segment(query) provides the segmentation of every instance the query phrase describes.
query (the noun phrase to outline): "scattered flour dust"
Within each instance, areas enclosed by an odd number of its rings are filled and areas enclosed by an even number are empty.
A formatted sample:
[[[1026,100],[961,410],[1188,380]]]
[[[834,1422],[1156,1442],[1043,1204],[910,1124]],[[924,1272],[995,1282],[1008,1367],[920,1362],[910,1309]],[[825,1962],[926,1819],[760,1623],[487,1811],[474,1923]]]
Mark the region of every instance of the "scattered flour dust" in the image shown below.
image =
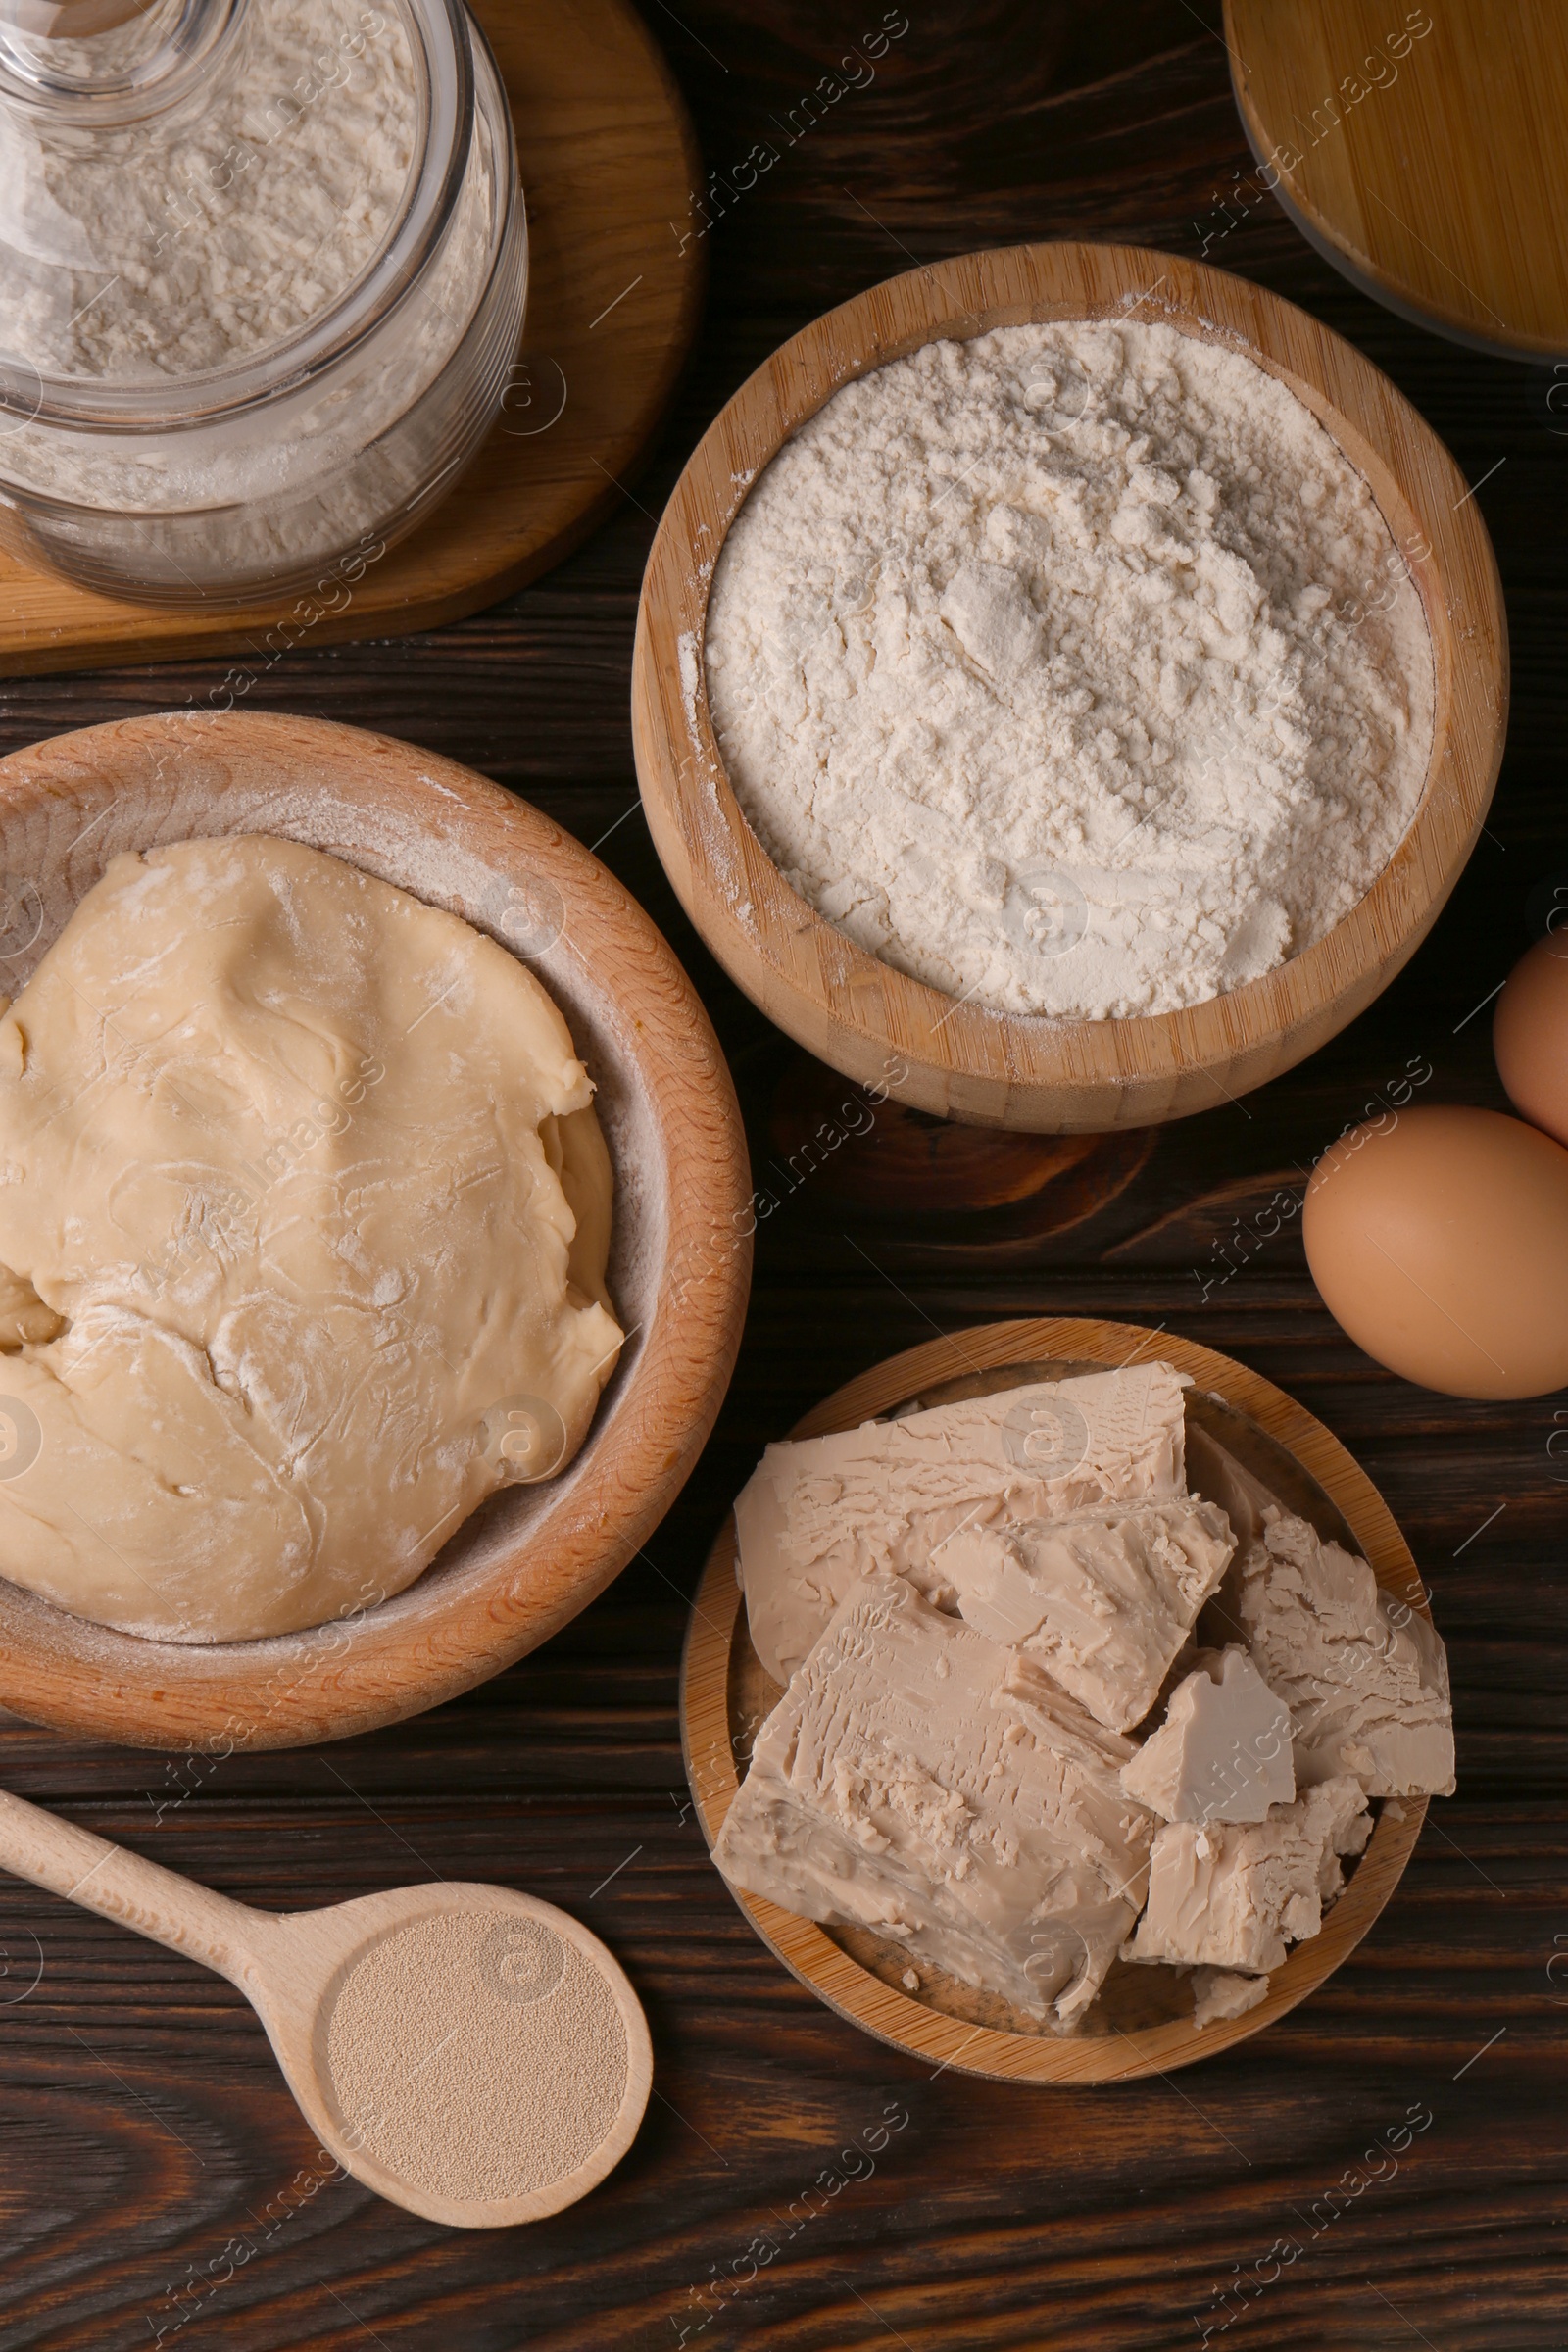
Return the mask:
[[[820,913],[877,956],[938,988],[1005,1011],[1103,1019],[1191,1005],[1266,972],[1319,938],[1364,895],[1409,826],[1431,756],[1434,694],[1430,637],[1416,589],[1367,486],[1297,397],[1244,355],[1157,324],[1070,322],[998,329],[967,343],[935,342],[840,389],[771,461],[730,529],[713,580],[704,653],[713,729],[737,797],[771,858]]]

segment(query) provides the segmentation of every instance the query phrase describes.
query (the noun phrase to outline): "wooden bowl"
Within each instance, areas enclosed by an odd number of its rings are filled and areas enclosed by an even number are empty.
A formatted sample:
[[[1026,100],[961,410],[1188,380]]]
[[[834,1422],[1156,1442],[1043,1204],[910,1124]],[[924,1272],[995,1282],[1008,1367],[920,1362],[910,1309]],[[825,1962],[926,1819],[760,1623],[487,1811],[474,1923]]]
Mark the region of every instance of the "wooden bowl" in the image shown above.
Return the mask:
[[[1167,1970],[1116,1964],[1077,2037],[1054,2038],[994,1996],[974,1993],[922,1963],[919,1998],[901,1987],[908,1952],[869,1932],[823,1928],[751,1893],[730,1890],[760,1937],[799,1980],[849,2022],[930,2066],[1004,2080],[1064,2083],[1126,2081],[1212,2057],[1283,2017],[1326,1980],[1365,1936],[1403,1874],[1428,1807],[1423,1797],[1377,1804],[1374,1834],[1317,1936],[1293,1947],[1260,2004],[1239,2019],[1195,2027],[1190,1985]],[[1202,1428],[1320,1533],[1361,1553],[1386,1592],[1431,1620],[1421,1580],[1404,1540],[1377,1490],[1331,1433],[1281,1391],[1233,1360],[1199,1345],[1130,1324],[1065,1318],[1021,1320],[970,1328],[894,1356],[834,1393],[789,1433],[798,1439],[848,1429],[914,1403],[927,1406],[1030,1381],[1121,1366],[1135,1356],[1158,1356],[1194,1377],[1187,1398],[1188,1429]],[[735,1572],[733,1515],[714,1544],[693,1606],[682,1668],[681,1724],[688,1778],[710,1847],[723,1825],[758,1725],[779,1695],[752,1650]]]
[[[615,1175],[614,1232],[608,1282],[628,1340],[584,1446],[559,1480],[502,1490],[466,1522],[414,1586],[357,1617],[281,1638],[198,1646],[142,1640],[79,1619],[0,1578],[0,1703],[66,1732],[138,1745],[210,1751],[300,1745],[344,1737],[425,1710],[485,1679],[554,1635],[612,1579],[662,1517],[708,1436],[733,1368],[748,1290],[751,1248],[742,1231],[750,1182],[740,1111],[718,1044],[690,983],[656,927],[594,857],[538,811],[465,767],[388,738],[305,718],[193,711],[145,717],[57,737],[0,760],[0,865],[9,886],[0,909],[1,984],[14,995],[114,855],[194,837],[267,832],[305,842],[464,917],[526,958],[561,1007],[591,1075]]]
[[[1408,402],[1353,348],[1273,293],[1226,273],[1148,249],[1058,242],[975,254],[893,278],[824,316],[784,345],[722,408],[684,469],[662,519],[645,574],[634,659],[632,708],[637,772],[658,854],[695,925],[729,975],[794,1039],[841,1072],[939,1115],[1048,1133],[1140,1126],[1211,1108],[1295,1065],[1356,1016],[1405,963],[1438,915],[1480,833],[1500,762],[1507,706],[1507,627],[1487,530],[1454,461]],[[956,1000],[892,968],[826,922],[784,881],[738,807],[716,746],[696,652],[704,643],[711,570],[752,479],[839,385],[936,337],[962,339],[1020,321],[1117,318],[1134,315],[1243,351],[1297,393],[1363,475],[1415,578],[1431,628],[1436,685],[1433,755],[1423,795],[1406,837],[1364,898],[1321,940],[1267,976],[1182,1011],[1097,1022],[1007,1015]]]

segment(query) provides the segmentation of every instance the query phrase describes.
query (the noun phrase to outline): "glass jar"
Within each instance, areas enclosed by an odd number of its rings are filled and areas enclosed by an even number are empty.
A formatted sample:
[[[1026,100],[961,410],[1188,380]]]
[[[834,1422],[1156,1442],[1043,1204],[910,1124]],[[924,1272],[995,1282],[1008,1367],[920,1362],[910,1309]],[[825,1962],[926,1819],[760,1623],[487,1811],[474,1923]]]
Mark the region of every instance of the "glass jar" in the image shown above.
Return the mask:
[[[526,285],[526,237],[510,113],[493,58],[460,0],[0,0],[0,538],[23,559],[118,598],[176,606],[254,599],[356,575],[427,514],[470,461],[499,410],[520,335]]]

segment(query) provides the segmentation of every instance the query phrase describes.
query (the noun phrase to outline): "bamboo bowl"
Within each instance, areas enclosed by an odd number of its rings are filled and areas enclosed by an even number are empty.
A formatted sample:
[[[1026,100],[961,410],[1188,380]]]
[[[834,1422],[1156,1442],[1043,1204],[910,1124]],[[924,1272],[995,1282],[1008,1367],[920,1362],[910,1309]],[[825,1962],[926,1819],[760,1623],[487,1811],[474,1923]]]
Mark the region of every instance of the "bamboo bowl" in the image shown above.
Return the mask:
[[[971,1991],[922,1961],[919,1998],[901,1985],[910,1956],[896,1941],[862,1930],[827,1929],[744,1890],[729,1890],[758,1935],[796,1978],[845,2020],[927,2066],[1007,2081],[1066,2084],[1128,2081],[1214,2056],[1279,2020],[1323,1984],[1363,1939],[1396,1887],[1415,1846],[1430,1799],[1377,1800],[1374,1832],[1317,1936],[1291,1948],[1261,2003],[1238,2019],[1195,2026],[1190,1985],[1167,1969],[1115,1964],[1080,2034],[1060,2038],[1037,2030],[1002,1999]],[[823,1400],[789,1435],[818,1437],[906,1409],[1157,1355],[1194,1378],[1187,1398],[1188,1431],[1203,1431],[1322,1535],[1361,1552],[1386,1593],[1431,1620],[1421,1579],[1402,1536],[1378,1491],[1332,1434],[1288,1396],[1229,1357],[1167,1334],[1126,1324],[1066,1318],[1018,1320],[959,1331],[888,1359]],[[736,1577],[733,1514],[716,1539],[693,1605],[682,1667],[681,1725],[687,1775],[710,1848],[727,1817],[757,1728],[780,1694],[755,1656]]]
[[[1308,1055],[1364,1009],[1416,951],[1459,876],[1485,819],[1501,756],[1507,705],[1507,626],[1491,544],[1462,473],[1416,411],[1361,354],[1301,312],[1250,282],[1160,251],[1059,242],[975,254],[893,278],[827,314],[784,345],[725,405],[692,455],[664,511],[646,570],[636,640],[631,706],[637,769],[654,843],[691,919],[730,977],[792,1038],[842,1073],[940,1116],[1038,1132],[1100,1131],[1188,1116],[1260,1085]],[[1436,686],[1433,755],[1423,795],[1403,842],[1364,898],[1321,940],[1269,975],[1180,1012],[1094,1022],[1006,1015],[955,1000],[890,967],[827,923],[785,882],[742,813],[723,769],[694,651],[704,643],[711,570],[752,479],[839,385],[936,337],[962,339],[1020,322],[1133,317],[1241,349],[1301,398],[1366,480],[1418,586],[1431,631]]]
[[[302,841],[465,917],[526,959],[560,1004],[590,1074],[616,1179],[609,1281],[627,1342],[585,1443],[560,1479],[502,1490],[467,1520],[417,1582],[375,1607],[334,1624],[259,1642],[193,1645],[142,1640],[76,1618],[5,1579],[0,1537],[0,1703],[64,1732],[136,1745],[212,1752],[314,1744],[401,1719],[455,1696],[539,1645],[603,1590],[652,1532],[690,1471],[721,1403],[739,1342],[751,1265],[741,1215],[751,1183],[738,1107],[717,1041],[686,976],[654,924],[589,853],[536,810],[466,768],[379,735],[298,717],[187,712],[139,718],[58,737],[0,760],[0,987],[15,995],[83,896],[118,853],[194,837],[267,832]]]

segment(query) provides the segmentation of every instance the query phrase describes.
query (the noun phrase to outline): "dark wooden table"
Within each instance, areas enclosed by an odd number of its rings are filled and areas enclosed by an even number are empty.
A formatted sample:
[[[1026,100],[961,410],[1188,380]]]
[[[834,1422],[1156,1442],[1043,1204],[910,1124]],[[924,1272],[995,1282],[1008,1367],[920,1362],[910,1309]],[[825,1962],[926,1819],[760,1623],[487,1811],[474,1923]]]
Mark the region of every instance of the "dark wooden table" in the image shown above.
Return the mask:
[[[1472,356],[1373,308],[1309,252],[1250,178],[1211,0],[974,0],[927,13],[792,146],[779,124],[881,14],[794,0],[649,0],[710,163],[726,175],[762,140],[781,157],[712,226],[709,317],[694,368],[634,502],[564,569],[493,612],[427,638],[293,654],[253,699],[397,732],[499,777],[595,844],[669,933],[711,1006],[745,1101],[758,1175],[780,1201],[761,1229],[750,1327],[729,1404],[698,1473],[642,1562],[550,1647],[462,1701],[395,1730],[331,1748],[207,1762],[70,1744],[10,1719],[0,1723],[0,1782],[255,1903],[303,1906],[432,1875],[514,1883],[577,1911],[620,1955],[651,2016],[658,2087],[637,2145],[605,2188],[560,2220],[509,2234],[449,2233],[314,2172],[314,2151],[250,2013],[228,1985],[23,1885],[0,1882],[0,2343],[7,2347],[1055,2347],[1109,2352],[1224,2342],[1282,2351],[1561,2347],[1568,2330],[1568,1580],[1562,1563],[1568,1405],[1459,1403],[1414,1391],[1362,1358],[1318,1305],[1290,1218],[1265,1242],[1257,1214],[1407,1063],[1431,1062],[1425,1099],[1499,1102],[1482,1004],[1527,942],[1533,897],[1568,876],[1560,746],[1568,706],[1568,428],[1546,373]],[[654,516],[701,427],[766,352],[819,310],[902,267],[982,245],[1058,235],[1126,237],[1207,257],[1298,301],[1366,350],[1417,403],[1476,483],[1499,552],[1513,634],[1515,704],[1507,762],[1490,829],[1433,940],[1372,1011],[1304,1068],[1234,1108],[1117,1144],[1020,1146],[892,1116],[793,1187],[788,1157],[817,1101],[840,1096],[718,977],[678,913],[637,811],[626,707],[636,592]],[[688,1595],[715,1525],[763,1445],[830,1386],[938,1328],[1037,1310],[1160,1322],[1243,1358],[1299,1397],[1347,1442],[1389,1496],[1431,1582],[1455,1679],[1460,1793],[1436,1807],[1400,1891],[1364,1947],[1316,1998],[1245,2050],[1163,2082],[1072,2094],[929,2077],[818,2007],[757,1942],[708,1862],[682,1781],[675,1676]],[[134,669],[0,687],[3,749],[89,720],[201,700],[221,665]]]

